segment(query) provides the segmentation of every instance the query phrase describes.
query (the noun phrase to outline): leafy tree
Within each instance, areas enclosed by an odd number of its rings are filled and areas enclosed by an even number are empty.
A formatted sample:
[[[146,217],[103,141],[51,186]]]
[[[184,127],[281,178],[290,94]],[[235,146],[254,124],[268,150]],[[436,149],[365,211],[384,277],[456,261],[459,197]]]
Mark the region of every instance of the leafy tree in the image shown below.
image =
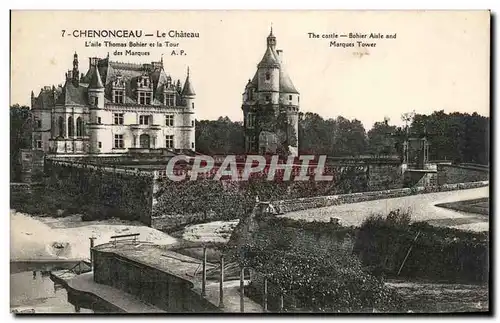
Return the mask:
[[[29,107],[25,106],[20,106],[19,104],[15,104],[10,107],[10,173],[11,181],[19,180],[21,169],[20,161],[19,161],[21,149],[27,149],[31,147],[32,124],[31,119],[31,112]]]
[[[241,122],[233,122],[227,117],[221,117],[216,120],[206,120],[196,121],[196,132],[195,134],[197,151],[206,154],[240,154],[244,152],[244,130]]]
[[[397,126],[389,125],[389,119],[385,118],[383,122],[375,122],[372,128],[368,132],[368,150],[370,154],[377,155],[393,155],[397,153],[396,146],[396,141],[395,134],[397,130]]]

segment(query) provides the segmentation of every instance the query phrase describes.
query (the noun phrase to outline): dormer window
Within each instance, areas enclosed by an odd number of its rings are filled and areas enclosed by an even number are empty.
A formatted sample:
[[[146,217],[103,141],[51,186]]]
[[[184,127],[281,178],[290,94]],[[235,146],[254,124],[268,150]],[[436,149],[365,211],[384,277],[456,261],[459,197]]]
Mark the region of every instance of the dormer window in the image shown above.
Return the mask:
[[[141,88],[149,88],[151,84],[148,76],[142,76],[138,81],[138,87]]]
[[[151,94],[153,93],[148,92],[144,92],[140,91],[142,92],[138,92],[138,103],[142,105],[150,105],[151,103]]]
[[[172,107],[175,106],[175,94],[165,94],[165,105],[168,106]]]
[[[114,103],[123,104],[124,96],[124,91],[122,90],[114,90],[113,101]],[[97,105],[97,101],[94,101],[96,105]]]

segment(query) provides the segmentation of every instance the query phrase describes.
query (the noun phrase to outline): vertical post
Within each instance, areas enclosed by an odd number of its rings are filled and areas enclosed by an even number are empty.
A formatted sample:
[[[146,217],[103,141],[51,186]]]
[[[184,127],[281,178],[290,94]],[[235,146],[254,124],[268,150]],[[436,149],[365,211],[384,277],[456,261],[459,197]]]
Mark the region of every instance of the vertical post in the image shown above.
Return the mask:
[[[267,276],[265,276],[264,279],[264,300],[263,298],[264,304],[264,312],[267,312],[268,300],[268,289],[267,282],[268,284]]]
[[[206,246],[203,247],[203,251],[202,276],[202,296],[206,296],[206,259],[207,255]]]
[[[94,265],[93,263],[92,250],[91,250],[94,246],[94,240],[97,238],[93,237],[89,237],[90,243],[90,257],[91,269],[93,270]]]
[[[242,266],[241,268],[240,277],[240,312],[243,313],[244,313],[244,271],[245,267]]]
[[[223,291],[224,272],[224,257],[221,253],[220,260],[220,282],[219,301],[219,308],[224,308]]]
[[[284,304],[284,296],[282,293],[280,296],[279,308],[279,312],[283,312]]]

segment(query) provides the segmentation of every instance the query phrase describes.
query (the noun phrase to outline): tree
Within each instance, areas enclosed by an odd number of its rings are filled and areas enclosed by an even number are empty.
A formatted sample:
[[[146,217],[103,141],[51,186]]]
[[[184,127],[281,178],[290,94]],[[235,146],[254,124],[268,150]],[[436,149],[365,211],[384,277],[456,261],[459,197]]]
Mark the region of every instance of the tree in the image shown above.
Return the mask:
[[[31,147],[32,125],[30,108],[26,106],[20,106],[19,104],[15,104],[10,107],[10,173],[11,181],[15,181],[19,180],[21,171],[20,158],[20,153],[21,149],[27,149]]]
[[[385,118],[383,122],[375,122],[372,128],[368,132],[368,153],[375,155],[393,155],[397,153],[396,146],[396,139],[394,136],[397,130],[397,126],[389,125],[389,119]]]
[[[216,120],[206,120],[196,121],[196,132],[195,134],[197,151],[206,154],[231,154],[229,153],[239,154],[244,152],[244,130],[241,122],[233,122],[227,117],[220,117]]]

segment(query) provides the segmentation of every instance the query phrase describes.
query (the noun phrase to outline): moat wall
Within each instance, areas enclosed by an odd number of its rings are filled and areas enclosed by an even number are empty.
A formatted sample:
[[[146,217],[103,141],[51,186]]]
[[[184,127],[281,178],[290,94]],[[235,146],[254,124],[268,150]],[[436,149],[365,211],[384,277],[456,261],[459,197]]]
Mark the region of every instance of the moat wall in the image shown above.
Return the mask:
[[[154,175],[150,172],[134,171],[65,161],[46,159],[45,164],[45,183],[47,189],[55,190],[63,194],[72,196],[75,200],[75,204],[83,210],[90,209],[97,218],[115,217],[127,220],[138,220],[150,226],[153,198],[153,189]]]

